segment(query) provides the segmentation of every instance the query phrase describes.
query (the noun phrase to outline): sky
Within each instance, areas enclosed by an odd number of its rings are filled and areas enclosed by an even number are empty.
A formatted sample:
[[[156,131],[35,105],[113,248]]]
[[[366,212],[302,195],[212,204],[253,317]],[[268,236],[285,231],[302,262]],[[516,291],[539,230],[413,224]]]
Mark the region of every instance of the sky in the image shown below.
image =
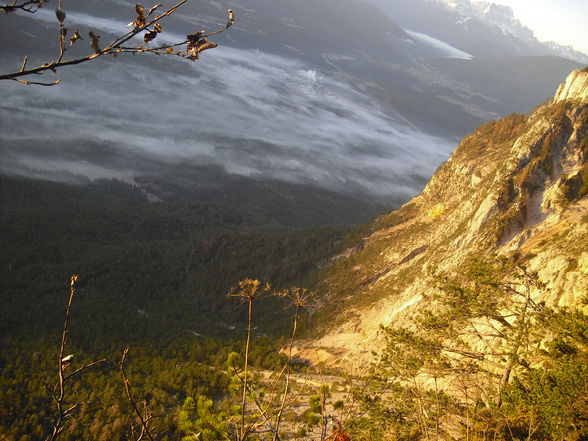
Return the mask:
[[[540,41],[554,41],[563,45],[571,45],[576,49],[588,54],[588,0],[496,0],[492,2],[510,6],[513,10],[515,15],[523,24],[531,29]]]

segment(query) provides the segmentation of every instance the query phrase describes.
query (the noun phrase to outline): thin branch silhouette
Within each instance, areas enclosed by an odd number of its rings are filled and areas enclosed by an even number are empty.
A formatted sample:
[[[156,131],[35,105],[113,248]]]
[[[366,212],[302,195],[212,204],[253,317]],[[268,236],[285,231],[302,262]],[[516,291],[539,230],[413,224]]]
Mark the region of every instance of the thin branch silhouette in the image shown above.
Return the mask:
[[[0,11],[4,11],[6,14],[20,10],[26,12],[31,13],[35,13],[39,9],[44,7],[49,0],[24,0],[19,3],[18,0],[15,0],[10,3],[7,3],[3,5],[0,5]]]
[[[119,366],[124,385],[127,398],[131,404],[140,426],[140,431],[137,436],[135,430],[135,423],[131,423],[131,436],[133,441],[141,441],[146,437],[151,441],[155,440],[156,435],[151,433],[154,429],[149,427],[149,423],[154,417],[144,400],[143,405],[143,411],[140,410],[132,394],[130,383],[126,374],[125,367],[126,358],[130,348],[126,348],[123,352]]]
[[[57,413],[51,432],[46,438],[47,441],[55,441],[65,428],[65,423],[72,415],[79,405],[78,402],[68,407],[66,406],[67,390],[67,381],[76,375],[88,369],[106,361],[106,359],[102,359],[85,364],[66,375],[66,372],[70,367],[74,358],[73,354],[65,356],[65,351],[68,345],[69,325],[69,319],[73,302],[76,292],[77,275],[70,276],[70,292],[68,302],[66,306],[65,316],[58,359],[58,368],[57,372],[58,378],[57,383],[52,387],[45,385],[45,388],[54,401]]]
[[[88,62],[102,56],[126,53],[149,53],[176,56],[194,61],[198,60],[200,55],[203,51],[215,48],[219,45],[209,41],[209,37],[217,35],[229,29],[235,22],[235,13],[229,8],[228,18],[224,27],[208,33],[203,30],[187,35],[185,40],[153,47],[147,45],[154,40],[164,31],[160,21],[174,13],[189,0],[182,0],[160,14],[153,16],[162,4],[155,5],[145,13],[143,6],[137,4],[135,7],[136,17],[128,26],[131,30],[116,38],[105,46],[101,47],[100,36],[93,31],[88,31],[89,43],[92,52],[82,57],[66,60],[64,55],[68,49],[66,42],[69,30],[65,25],[67,14],[63,9],[59,0],[55,13],[59,26],[58,36],[59,48],[57,56],[52,60],[36,67],[28,67],[29,57],[24,57],[19,70],[9,73],[0,75],[0,80],[13,80],[28,85],[54,86],[61,83],[61,79],[47,82],[30,80],[22,77],[45,74],[48,70],[57,73],[58,68],[76,65]],[[47,2],[40,0],[36,2],[25,2],[19,5],[15,4],[0,6],[6,13],[16,9],[21,9],[34,13]],[[77,28],[69,40],[70,47],[84,38]],[[143,34],[143,44],[125,45],[129,41]],[[37,5],[35,10],[24,9],[31,3]]]

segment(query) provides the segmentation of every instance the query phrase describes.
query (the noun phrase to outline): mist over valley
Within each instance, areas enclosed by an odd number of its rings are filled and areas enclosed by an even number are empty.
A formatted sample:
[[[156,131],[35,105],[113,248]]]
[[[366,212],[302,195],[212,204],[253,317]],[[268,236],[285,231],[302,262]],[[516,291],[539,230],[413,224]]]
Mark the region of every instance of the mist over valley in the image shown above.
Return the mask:
[[[562,73],[574,66],[574,62],[554,58],[520,59],[488,59],[492,65],[508,64],[515,67],[514,72],[489,70],[477,58],[427,34],[405,30],[368,3],[342,2],[335,10],[331,2],[269,3],[257,0],[244,5],[230,3],[239,17],[237,25],[217,39],[221,46],[204,54],[200,62],[150,56],[122,56],[58,71],[63,83],[57,87],[24,88],[15,83],[1,83],[3,127],[1,138],[2,169],[6,173],[65,180],[76,174],[93,179],[114,178],[137,184],[173,164],[220,169],[230,175],[308,185],[346,195],[366,195],[387,206],[396,206],[421,190],[430,175],[456,145],[458,136],[481,122],[511,111],[528,110]],[[4,66],[16,65],[24,51],[33,60],[41,60],[54,49],[55,16],[49,8],[34,14],[21,14],[6,24],[2,55]],[[99,31],[103,41],[125,30],[125,15],[131,16],[132,8],[128,2],[94,2],[70,6],[69,19],[82,29]],[[193,32],[195,20],[211,28],[222,25],[226,7],[210,1],[180,9],[160,37],[162,42],[183,39],[182,33]],[[531,96],[505,94],[489,87],[499,82],[526,81],[521,72],[534,70],[538,64],[544,69],[535,88],[520,88]],[[480,62],[490,78],[477,79]],[[44,43],[31,45],[31,34]],[[193,180],[202,184],[195,168]],[[79,45],[71,49],[73,54],[82,50]]]

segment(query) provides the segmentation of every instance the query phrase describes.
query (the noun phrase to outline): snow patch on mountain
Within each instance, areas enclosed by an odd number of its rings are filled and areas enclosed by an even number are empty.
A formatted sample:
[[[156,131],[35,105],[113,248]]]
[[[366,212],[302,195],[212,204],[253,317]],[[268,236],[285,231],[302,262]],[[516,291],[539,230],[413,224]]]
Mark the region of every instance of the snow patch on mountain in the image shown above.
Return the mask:
[[[505,35],[511,35],[520,39],[527,43],[536,39],[532,31],[528,28],[522,25],[520,21],[515,17],[512,9],[508,6],[495,4],[490,2],[483,1],[457,0],[428,0],[443,6],[459,15],[458,23],[462,23],[466,22],[472,18],[475,18],[486,23],[497,26]]]

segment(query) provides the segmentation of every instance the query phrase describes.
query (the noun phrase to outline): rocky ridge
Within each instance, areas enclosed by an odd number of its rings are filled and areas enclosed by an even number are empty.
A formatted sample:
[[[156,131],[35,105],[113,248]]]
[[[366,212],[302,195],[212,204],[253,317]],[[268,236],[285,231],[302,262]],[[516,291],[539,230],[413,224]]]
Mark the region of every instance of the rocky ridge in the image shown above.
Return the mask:
[[[449,159],[440,166],[422,193],[397,210],[376,219],[369,234],[353,249],[343,255],[323,273],[323,287],[327,291],[323,307],[332,310],[331,317],[335,317],[321,339],[305,345],[298,356],[324,361],[336,364],[367,360],[380,341],[380,325],[392,326],[396,323],[406,323],[426,292],[432,289],[432,273],[455,271],[469,256],[494,253],[512,256],[534,273],[546,288],[532,292],[536,298],[553,305],[576,305],[588,292],[588,72],[578,70],[571,73],[558,90],[553,100],[537,107],[530,116],[514,114],[495,122],[487,123],[463,139]]]
[[[588,68],[581,71],[577,70],[573,71],[568,77],[564,83],[562,83],[558,89],[554,98],[554,102],[560,102],[566,100],[576,100],[584,102],[588,100]]]

